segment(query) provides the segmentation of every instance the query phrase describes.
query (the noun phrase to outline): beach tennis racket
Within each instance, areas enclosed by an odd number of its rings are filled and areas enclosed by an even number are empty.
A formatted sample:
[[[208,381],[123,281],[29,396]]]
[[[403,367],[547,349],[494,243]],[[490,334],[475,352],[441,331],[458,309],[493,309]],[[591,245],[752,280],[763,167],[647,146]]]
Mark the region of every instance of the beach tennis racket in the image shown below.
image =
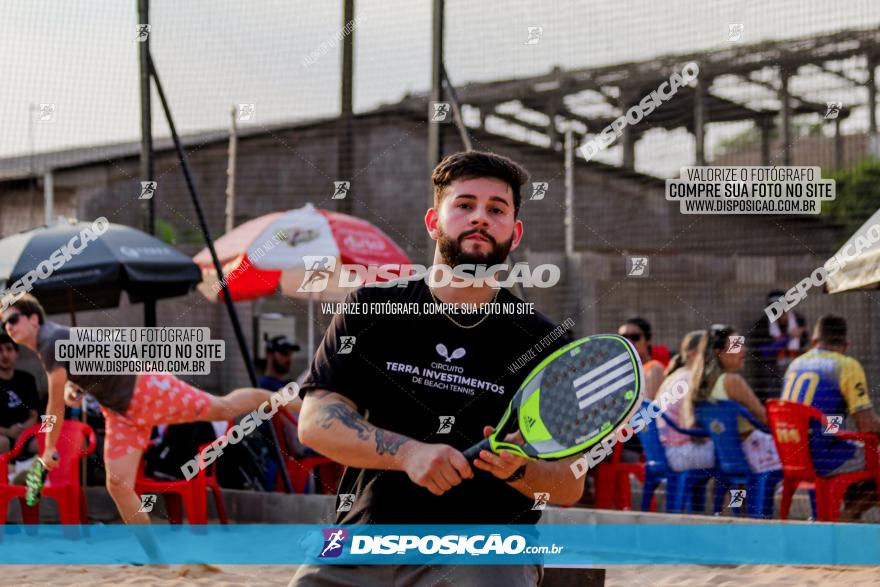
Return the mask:
[[[25,498],[27,506],[33,506],[39,503],[44,485],[48,474],[48,470],[45,464],[41,458],[37,456],[26,477],[26,483]]]
[[[627,420],[640,404],[640,397],[644,384],[643,370],[636,348],[626,339],[618,335],[604,334],[579,339],[554,352],[531,371],[519,388],[492,434],[463,453],[471,461],[475,460],[482,449],[498,453],[505,450],[529,459],[554,460],[570,457],[585,451],[616,430],[618,426]],[[520,431],[524,441],[522,445],[504,441],[507,435]]]

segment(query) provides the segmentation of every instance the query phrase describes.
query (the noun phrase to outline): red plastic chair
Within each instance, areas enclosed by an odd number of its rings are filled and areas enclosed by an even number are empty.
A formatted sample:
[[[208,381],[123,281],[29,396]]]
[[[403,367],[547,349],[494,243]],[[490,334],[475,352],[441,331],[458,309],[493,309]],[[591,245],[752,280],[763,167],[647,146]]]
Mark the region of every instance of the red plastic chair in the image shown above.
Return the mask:
[[[61,524],[84,524],[88,522],[85,496],[81,484],[81,460],[94,452],[96,448],[96,437],[93,429],[86,424],[71,420],[64,420],[56,447],[59,457],[59,464],[49,473],[41,497],[54,499],[58,507]],[[47,434],[39,432],[41,424],[35,424],[21,434],[12,450],[0,456],[0,525],[6,524],[9,502],[17,497],[21,507],[23,522],[27,524],[39,524],[39,504],[29,507],[25,501],[26,486],[22,485],[9,485],[7,475],[9,463],[19,455],[31,438],[37,436],[38,449],[42,454]]]
[[[651,358],[659,361],[663,365],[664,369],[667,367],[671,359],[671,355],[669,350],[667,346],[662,344],[653,344],[651,347]]]
[[[634,475],[643,485],[645,480],[645,465],[643,461],[638,463],[625,463],[621,462],[623,446],[616,443],[610,461],[601,463],[596,469],[594,477],[596,490],[595,507],[603,509],[632,510],[631,497],[630,476]],[[657,507],[652,499],[652,511]]]
[[[770,426],[783,468],[783,492],[780,513],[781,519],[787,519],[794,493],[802,485],[815,486],[817,517],[818,521],[837,521],[844,494],[852,484],[871,479],[876,481],[878,496],[880,500],[880,453],[877,435],[863,433],[837,432],[834,437],[844,440],[858,440],[865,444],[865,470],[828,477],[819,477],[815,470],[809,448],[810,422],[815,421],[824,427],[826,420],[824,414],[816,408],[798,403],[772,399],[766,403]]]
[[[295,447],[288,445],[284,429],[284,420],[291,422],[295,426],[299,425],[296,417],[286,410],[282,409],[278,413],[283,417],[271,419],[280,445],[294,493],[305,493],[312,471],[316,472],[320,482],[316,484],[316,493],[321,494],[335,494],[343,471],[343,466],[324,456],[309,456],[301,458],[294,457]],[[284,490],[280,472],[276,478],[276,491],[280,492]]]
[[[228,523],[224,500],[216,475],[216,461],[207,467],[200,466],[197,475],[189,480],[166,481],[147,477],[145,473],[145,462],[142,456],[134,489],[139,495],[148,494],[163,494],[170,524],[182,524],[182,506],[191,525],[208,524],[208,514],[207,491],[212,491],[219,519],[222,524]],[[208,443],[199,447],[198,458],[201,463],[201,451],[212,443]],[[233,422],[229,421],[224,435],[228,435]]]

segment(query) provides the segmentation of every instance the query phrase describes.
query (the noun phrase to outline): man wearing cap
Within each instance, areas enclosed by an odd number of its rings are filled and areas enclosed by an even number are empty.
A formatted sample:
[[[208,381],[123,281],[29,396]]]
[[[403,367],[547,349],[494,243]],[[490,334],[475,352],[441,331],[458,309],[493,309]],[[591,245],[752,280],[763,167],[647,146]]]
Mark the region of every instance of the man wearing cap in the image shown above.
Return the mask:
[[[264,373],[258,380],[259,387],[272,391],[277,391],[289,383],[292,379],[289,375],[292,363],[292,353],[300,350],[300,346],[285,335],[278,335],[267,340],[265,348],[266,356],[266,365]],[[308,451],[299,443],[295,425],[282,418],[287,444],[294,448],[294,454],[301,456]],[[270,489],[274,486],[278,468],[277,460],[273,457],[266,463],[265,478],[265,486]],[[271,438],[270,422],[264,422],[258,427],[264,438]],[[302,399],[298,398],[287,406],[290,411],[298,413],[302,403]]]
[[[0,453],[10,451],[23,431],[38,422],[39,402],[35,380],[29,373],[15,369],[19,353],[19,347],[11,337],[4,333],[0,333]],[[28,453],[36,454],[37,450],[36,438],[32,438],[27,448]]]
[[[292,362],[292,353],[300,350],[300,346],[293,342],[285,335],[280,335],[267,340],[265,349],[266,353],[266,366],[264,375],[260,377],[258,384],[261,388],[273,391],[277,391],[286,385],[290,380],[287,376],[290,370]]]

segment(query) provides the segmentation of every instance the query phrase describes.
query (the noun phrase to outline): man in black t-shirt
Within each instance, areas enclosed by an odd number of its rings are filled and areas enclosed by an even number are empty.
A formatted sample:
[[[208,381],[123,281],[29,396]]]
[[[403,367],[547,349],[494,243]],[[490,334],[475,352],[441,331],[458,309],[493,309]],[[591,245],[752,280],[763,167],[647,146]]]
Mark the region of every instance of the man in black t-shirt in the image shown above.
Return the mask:
[[[584,483],[572,476],[569,460],[550,462],[528,461],[512,454],[483,451],[472,466],[461,452],[488,435],[501,417],[523,379],[542,359],[567,341],[559,337],[523,366],[514,363],[555,328],[552,322],[520,305],[518,313],[426,313],[414,314],[372,313],[368,310],[390,301],[397,308],[421,308],[431,303],[466,304],[522,304],[509,290],[482,285],[433,287],[429,279],[412,278],[395,281],[392,286],[367,286],[351,293],[345,301],[362,309],[335,315],[300,390],[304,398],[299,433],[303,443],[347,467],[339,488],[337,524],[536,524],[542,512],[534,507],[536,493],[549,493],[549,502],[568,506],[579,501]],[[426,229],[437,243],[433,264],[454,267],[464,264],[491,265],[503,263],[522,238],[524,224],[517,219],[521,188],[528,174],[512,160],[489,153],[470,152],[448,156],[434,169],[435,203],[425,216]],[[544,574],[539,565],[421,567],[415,566],[350,567],[308,565],[301,567],[291,584],[299,587],[323,585],[476,585],[535,586]]]
[[[15,444],[22,432],[37,422],[39,402],[35,380],[29,373],[15,370],[18,354],[18,346],[7,334],[0,334],[0,454],[9,451]],[[32,455],[37,453],[36,439],[34,437],[25,449]]]

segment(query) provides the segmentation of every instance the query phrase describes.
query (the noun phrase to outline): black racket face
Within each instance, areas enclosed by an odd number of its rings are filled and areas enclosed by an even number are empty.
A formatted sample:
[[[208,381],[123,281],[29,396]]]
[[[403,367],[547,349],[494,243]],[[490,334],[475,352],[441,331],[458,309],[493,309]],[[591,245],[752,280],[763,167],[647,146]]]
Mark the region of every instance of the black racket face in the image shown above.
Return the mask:
[[[528,377],[520,391],[519,416],[520,428],[527,443],[523,450],[531,456],[548,459],[566,457],[582,452],[605,437],[627,418],[638,403],[643,385],[642,367],[636,351],[629,341],[617,335],[597,335],[574,342],[550,356]]]

